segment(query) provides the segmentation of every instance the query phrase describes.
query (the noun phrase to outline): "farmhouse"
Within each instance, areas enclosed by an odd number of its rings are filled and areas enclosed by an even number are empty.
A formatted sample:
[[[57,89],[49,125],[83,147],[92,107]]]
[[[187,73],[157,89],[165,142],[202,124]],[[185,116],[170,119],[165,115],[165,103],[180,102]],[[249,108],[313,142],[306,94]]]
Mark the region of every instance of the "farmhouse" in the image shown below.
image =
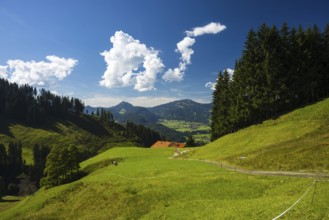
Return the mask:
[[[155,148],[171,147],[181,148],[184,148],[186,144],[184,143],[173,142],[163,141],[158,141],[156,142],[150,147]]]

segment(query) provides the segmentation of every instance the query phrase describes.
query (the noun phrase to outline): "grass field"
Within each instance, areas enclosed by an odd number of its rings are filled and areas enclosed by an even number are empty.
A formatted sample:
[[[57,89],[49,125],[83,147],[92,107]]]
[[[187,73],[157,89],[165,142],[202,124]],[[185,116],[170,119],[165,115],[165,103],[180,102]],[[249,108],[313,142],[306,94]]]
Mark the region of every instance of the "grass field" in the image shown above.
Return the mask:
[[[252,169],[275,170],[305,171],[320,172],[329,172],[329,98],[313,105],[302,108],[274,120],[268,120],[259,125],[255,125],[232,134],[227,135],[201,148],[197,149],[192,157],[195,158],[204,158],[226,163]]]
[[[207,143],[210,142],[210,126],[199,122],[193,122],[177,120],[160,120],[159,123],[167,127],[175,130],[180,132],[184,132],[188,135],[185,136],[189,136],[191,133],[193,137],[197,142],[203,142]]]
[[[329,219],[329,179],[303,178],[280,176],[249,175],[223,169],[216,165],[195,160],[171,159],[174,149],[150,149],[130,147],[121,147],[108,150],[82,163],[80,169],[89,174],[78,181],[50,189],[42,189],[33,195],[14,202],[0,202],[0,219],[187,219],[272,219],[292,207],[281,219]],[[223,137],[203,147],[190,149],[192,158],[213,160],[252,169],[302,171],[328,173],[329,167],[328,153],[329,137],[329,99],[295,111],[273,120],[269,120]],[[118,167],[111,164],[113,160],[119,161]]]
[[[255,176],[243,174],[225,170],[213,165],[197,161],[169,159],[173,152],[172,149],[114,148],[86,161],[81,164],[82,169],[89,172],[87,176],[76,182],[46,190],[42,189],[34,195],[26,198],[15,206],[0,213],[0,219],[271,219],[283,212],[302,196],[311,185],[314,179],[279,177]],[[286,219],[319,219],[328,218],[329,190],[329,182],[317,182],[309,191],[299,204],[286,214]],[[114,159],[118,160],[120,165],[114,166],[109,162]]]

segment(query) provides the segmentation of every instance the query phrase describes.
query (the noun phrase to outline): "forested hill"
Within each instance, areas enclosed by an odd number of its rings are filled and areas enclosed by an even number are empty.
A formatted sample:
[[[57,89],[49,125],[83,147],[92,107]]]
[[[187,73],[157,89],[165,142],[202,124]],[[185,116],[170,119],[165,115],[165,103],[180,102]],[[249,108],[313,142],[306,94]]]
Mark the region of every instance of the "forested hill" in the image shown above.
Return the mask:
[[[148,128],[130,123],[124,126],[114,123],[112,114],[108,110],[100,109],[99,115],[90,116],[82,114],[84,110],[84,104],[80,99],[63,96],[58,96],[42,88],[38,93],[36,89],[28,85],[19,85],[15,83],[11,83],[4,79],[0,79],[0,143],[8,143],[12,141],[23,141],[23,147],[32,148],[34,144],[43,144],[50,145],[59,144],[67,145],[71,144],[78,145],[93,153],[103,147],[104,143],[132,141],[144,147],[149,147],[156,141],[160,139],[160,135],[156,132]]]
[[[269,118],[278,116],[286,112],[319,100],[329,96],[329,26],[328,24],[323,32],[315,25],[304,30],[302,27],[294,28],[290,28],[284,23],[280,29],[275,26],[270,27],[265,24],[261,25],[257,30],[250,30],[247,36],[244,49],[241,58],[236,61],[234,75],[231,77],[227,71],[219,73],[213,97],[213,101],[212,122],[211,127],[213,140],[222,136],[253,124],[259,123]]]
[[[162,119],[173,120],[179,120],[195,122],[200,122],[208,125],[211,113],[211,104],[204,104],[198,103],[192,100],[186,99],[182,100],[176,101],[150,108],[150,111],[157,115],[158,117]]]
[[[4,116],[7,118],[9,118],[32,125],[36,125],[43,124],[49,116],[63,116],[73,112],[77,114],[82,113],[84,109],[84,103],[80,100],[76,98],[72,98],[65,96],[59,96],[54,94],[42,88],[39,92],[34,88],[28,85],[24,85],[20,86],[15,83],[11,83],[4,79],[0,79],[0,116]]]

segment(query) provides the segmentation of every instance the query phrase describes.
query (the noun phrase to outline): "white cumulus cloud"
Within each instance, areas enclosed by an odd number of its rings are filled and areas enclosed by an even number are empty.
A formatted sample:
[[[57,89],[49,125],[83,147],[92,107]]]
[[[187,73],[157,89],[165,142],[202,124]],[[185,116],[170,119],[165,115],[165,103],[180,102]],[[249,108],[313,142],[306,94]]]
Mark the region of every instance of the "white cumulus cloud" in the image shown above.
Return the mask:
[[[201,27],[196,27],[191,30],[193,31],[185,31],[186,35],[187,35],[183,40],[178,43],[177,42],[177,47],[176,52],[181,54],[180,61],[178,65],[178,67],[174,68],[175,69],[170,68],[166,71],[162,77],[165,81],[173,82],[174,81],[182,81],[184,77],[186,69],[187,69],[187,65],[191,64],[191,56],[192,56],[194,52],[192,48],[192,47],[195,43],[196,42],[195,37],[200,36],[206,34],[216,34],[226,29],[226,26],[219,23],[215,23],[213,22]]]
[[[229,75],[231,81],[233,78],[234,73],[234,69],[233,69],[228,68],[224,70],[227,71],[227,72]]]
[[[114,46],[109,51],[105,51],[101,53],[107,65],[107,68],[102,77],[99,85],[110,88],[133,86],[138,91],[147,91],[155,89],[154,85],[158,74],[163,70],[164,66],[161,59],[158,56],[158,51],[151,47],[149,48],[144,44],[140,43],[140,41],[127,34],[122,31],[118,31],[109,39]]]
[[[176,52],[182,53],[181,54],[181,61],[187,64],[190,64],[191,60],[191,57],[194,52],[192,48],[191,48],[195,42],[195,39],[189,37],[185,37],[183,40],[178,43],[177,42],[177,47]]]
[[[47,61],[43,61],[35,62],[37,61],[7,60],[7,66],[0,66],[0,77],[7,78],[10,82],[14,82],[20,84],[28,84],[34,86],[47,86],[55,84],[57,80],[62,80],[68,76],[72,72],[73,68],[77,65],[78,61],[74,59],[68,58],[62,58],[52,55],[46,57]]]
[[[212,22],[202,27],[196,27],[191,30],[193,31],[186,31],[187,36],[194,37],[200,36],[206,34],[216,34],[226,29],[226,26],[219,23]]]
[[[7,66],[0,66],[0,78],[5,78],[6,79],[8,75],[7,72]]]
[[[211,90],[215,90],[216,83],[212,82],[207,82],[205,85],[206,88],[210,88]]]
[[[191,57],[194,52],[192,48],[191,48],[195,42],[195,38],[186,37],[176,45],[177,47],[176,52],[181,54],[180,62],[178,67],[173,69],[169,68],[162,77],[165,81],[171,81],[169,82],[175,81],[179,81],[183,80],[186,68],[187,65],[191,63]]]
[[[216,82],[207,82],[205,85],[206,88],[210,88],[211,90],[215,90]],[[226,71],[228,73],[230,80],[233,80],[234,70],[234,69],[227,68],[223,71]]]

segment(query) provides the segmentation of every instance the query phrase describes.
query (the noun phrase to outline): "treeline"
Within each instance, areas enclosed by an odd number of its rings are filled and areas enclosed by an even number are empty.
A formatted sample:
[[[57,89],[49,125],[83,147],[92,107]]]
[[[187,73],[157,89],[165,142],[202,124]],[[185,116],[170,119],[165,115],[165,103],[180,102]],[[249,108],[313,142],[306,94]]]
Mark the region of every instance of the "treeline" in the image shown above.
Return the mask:
[[[28,165],[23,161],[22,154],[22,145],[19,141],[18,143],[10,142],[7,147],[0,143],[0,198],[5,195],[23,195],[30,194],[36,191],[40,186],[51,187],[70,182],[81,178],[84,174],[78,169],[80,168],[79,164],[84,158],[83,152],[79,151],[77,147],[70,145],[68,147],[58,146],[54,146],[51,148],[46,145],[40,146],[36,143],[33,148],[33,164]]]
[[[48,115],[57,116],[61,116],[66,114],[69,112],[74,112],[78,114],[82,113],[84,109],[84,103],[80,100],[76,98],[72,98],[64,96],[59,96],[52,93],[42,88],[38,93],[36,89],[28,85],[24,85],[20,86],[15,83],[11,83],[4,79],[0,79],[0,115],[4,116],[24,122],[34,125],[42,123]]]
[[[329,96],[329,24],[322,33],[316,25],[305,30],[301,26],[297,28],[289,28],[285,22],[279,30],[276,26],[269,27],[265,24],[261,25],[256,31],[252,29],[248,34],[242,56],[236,63],[233,77],[226,71],[220,72],[218,76],[216,86],[213,95],[213,105],[211,129],[212,131],[212,140],[245,127],[279,115],[299,107]]]
[[[21,142],[10,142],[7,147],[4,144],[0,143],[0,197],[7,194],[11,195],[24,194],[29,194],[34,192],[39,186],[40,179],[44,177],[44,171],[47,157],[51,149],[47,146],[40,146],[36,144],[33,149],[33,165],[27,165],[23,159],[22,154],[22,146]]]
[[[0,200],[3,195],[8,194],[16,194],[20,191],[19,190],[17,183],[17,176],[25,171],[25,164],[22,157],[22,145],[19,141],[18,143],[10,142],[7,148],[6,148],[4,144],[0,143]]]
[[[155,143],[156,141],[161,140],[161,137],[159,133],[153,130],[142,125],[137,125],[131,122],[127,122],[125,127],[126,129],[125,133],[124,134],[127,138],[139,144],[144,147],[149,147]]]

